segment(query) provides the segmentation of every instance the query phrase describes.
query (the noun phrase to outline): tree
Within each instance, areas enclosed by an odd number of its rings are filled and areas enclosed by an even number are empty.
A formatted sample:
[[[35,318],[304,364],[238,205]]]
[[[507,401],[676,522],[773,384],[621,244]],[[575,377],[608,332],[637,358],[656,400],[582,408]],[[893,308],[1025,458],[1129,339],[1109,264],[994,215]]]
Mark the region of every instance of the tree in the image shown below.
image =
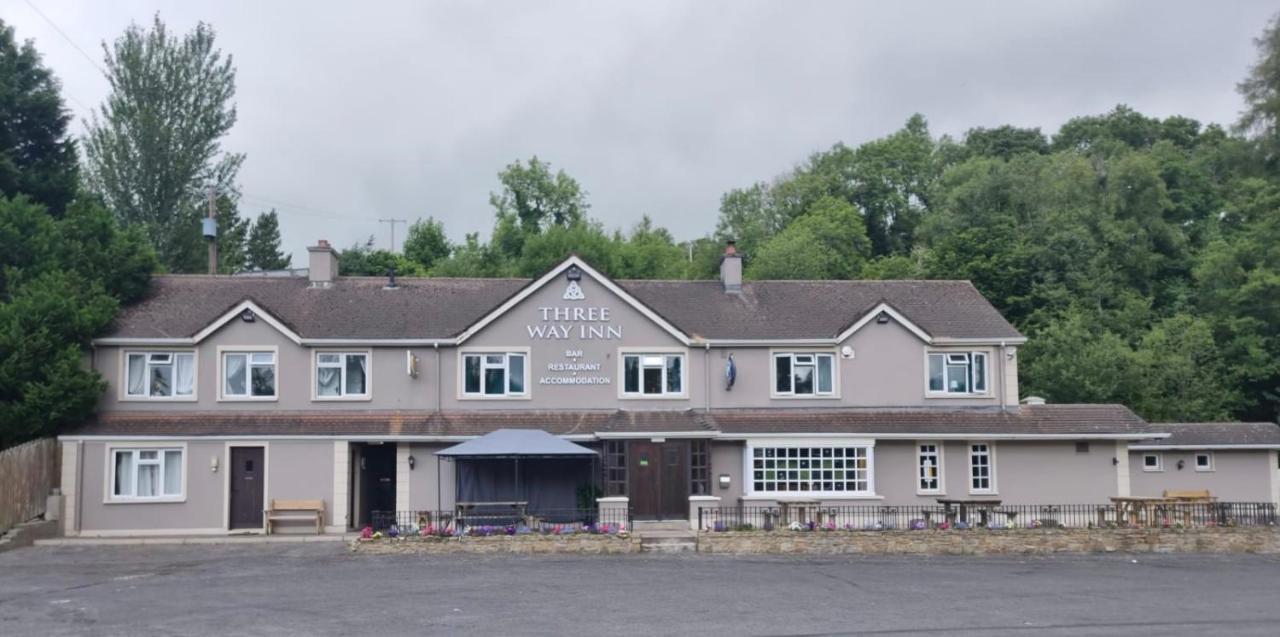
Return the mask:
[[[644,215],[625,238],[619,232],[613,239],[615,253],[613,261],[615,269],[613,276],[625,279],[680,279],[686,277],[688,269],[688,258],[685,249],[677,245],[670,233],[665,228],[655,227],[649,215]]]
[[[292,262],[292,255],[282,253],[280,248],[281,240],[277,212],[273,210],[260,214],[249,230],[245,253],[248,269],[265,271],[286,269],[290,267]]]
[[[219,196],[215,203],[217,214],[217,227],[218,265],[217,272],[221,274],[233,274],[244,271],[247,266],[246,245],[251,223],[239,215],[237,202],[229,196]]]
[[[75,195],[78,187],[78,169],[75,142],[66,135],[70,118],[60,95],[60,84],[50,71],[43,66],[40,56],[30,41],[17,45],[13,29],[0,20],[0,79],[0,123],[0,196],[26,194],[34,201],[45,205],[52,214],[60,215]]]
[[[418,263],[407,258],[402,254],[383,249],[373,249],[369,243],[364,245],[354,245],[341,253],[339,264],[340,274],[344,276],[369,276],[386,277],[393,268],[398,276],[427,276],[427,270]]]
[[[505,168],[498,176],[503,188],[497,193],[491,193],[490,202],[499,217],[512,215],[526,233],[537,233],[550,226],[569,227],[583,220],[588,207],[586,196],[577,181],[561,170],[552,173],[550,164],[534,156],[525,164],[518,160]]]
[[[1249,74],[1237,87],[1245,102],[1246,106],[1237,125],[1238,130],[1252,135],[1258,142],[1268,162],[1274,165],[1280,148],[1280,128],[1277,124],[1280,119],[1280,13],[1268,23],[1260,37],[1254,41],[1258,51],[1258,59],[1250,69]]]
[[[108,211],[83,201],[70,205],[61,219],[52,218],[44,207],[22,197],[0,199],[0,314],[0,449],[39,436],[55,434],[64,428],[79,424],[91,413],[105,385],[97,374],[82,363],[90,339],[108,327],[120,302],[141,298],[156,261],[143,236],[135,230],[121,230]]]
[[[215,32],[202,22],[180,39],[170,34],[157,14],[149,31],[133,24],[109,48],[103,44],[111,94],[90,121],[85,141],[87,185],[124,224],[144,227],[163,265],[173,271],[201,271],[204,262],[199,220],[206,187],[215,187],[219,193],[230,194],[244,155],[224,152],[220,142],[236,122],[235,71],[231,58],[215,48]]]
[[[1039,128],[1022,128],[1006,125],[990,129],[984,128],[972,128],[965,134],[964,145],[970,152],[981,156],[1007,159],[1022,153],[1045,154],[1049,153],[1049,142]]]
[[[871,246],[857,210],[846,201],[832,197],[825,197],[815,203],[808,212],[794,221],[775,237],[764,244],[754,259],[749,262],[746,273],[750,279],[851,279],[858,275],[870,253]]]
[[[452,249],[444,230],[443,223],[431,218],[416,221],[409,227],[407,236],[403,245],[403,251],[406,258],[419,264],[424,268],[428,270],[439,261],[448,257]]]

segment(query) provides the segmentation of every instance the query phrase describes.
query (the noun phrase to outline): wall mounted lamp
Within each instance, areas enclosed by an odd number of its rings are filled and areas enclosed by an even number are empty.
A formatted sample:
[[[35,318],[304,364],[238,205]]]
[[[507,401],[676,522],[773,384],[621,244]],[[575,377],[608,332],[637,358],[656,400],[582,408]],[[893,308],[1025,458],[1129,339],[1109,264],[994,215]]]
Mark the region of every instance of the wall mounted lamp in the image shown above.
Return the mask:
[[[219,460],[218,456],[214,455],[215,456],[211,456],[210,467],[211,472],[216,473],[219,467]]]
[[[251,309],[245,308],[240,315],[240,319],[244,322],[250,322],[250,323],[255,321],[255,315]]]
[[[1176,467],[1178,470],[1182,470],[1184,468],[1185,464],[1185,460],[1177,460]]]
[[[728,474],[720,474],[718,477],[718,484],[721,489],[728,489],[731,484],[731,476]]]
[[[407,457],[407,463],[410,470],[414,469],[416,464],[416,460],[414,456],[411,455]]]

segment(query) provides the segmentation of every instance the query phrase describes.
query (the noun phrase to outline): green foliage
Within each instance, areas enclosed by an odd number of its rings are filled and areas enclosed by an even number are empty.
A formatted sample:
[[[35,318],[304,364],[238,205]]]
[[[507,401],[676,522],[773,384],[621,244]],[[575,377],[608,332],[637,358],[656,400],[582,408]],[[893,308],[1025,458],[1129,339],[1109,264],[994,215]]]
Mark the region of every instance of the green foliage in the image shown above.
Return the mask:
[[[428,272],[419,263],[410,260],[403,255],[382,249],[374,250],[367,244],[363,246],[355,245],[341,253],[339,262],[340,276],[374,276],[385,277],[393,267],[397,276],[426,276]]]
[[[857,277],[872,249],[859,213],[847,201],[828,196],[816,201],[808,211],[763,245],[748,266],[746,276],[751,279],[847,279]]]
[[[443,228],[443,224],[433,218],[415,221],[408,229],[408,235],[403,244],[403,251],[406,258],[417,263],[428,270],[439,261],[448,257],[452,249]]]
[[[536,233],[550,226],[568,227],[582,221],[588,208],[584,192],[576,181],[561,170],[553,174],[549,163],[541,161],[535,155],[525,164],[518,160],[508,166],[498,175],[502,188],[498,193],[491,193],[490,200],[499,217],[512,216],[526,233]]]
[[[247,263],[246,246],[251,223],[240,216],[237,204],[231,197],[219,196],[215,203],[217,214],[217,227],[218,265],[217,272],[221,274],[232,274],[244,271]]]
[[[236,122],[234,70],[231,59],[216,49],[213,28],[201,22],[181,39],[170,34],[157,14],[148,31],[133,23],[109,48],[104,44],[106,66],[112,92],[90,122],[84,141],[87,185],[125,225],[143,227],[165,268],[175,272],[203,271],[207,264],[199,223],[208,186],[221,193],[234,193],[234,180],[244,156],[224,152],[220,142]]]
[[[67,137],[67,126],[71,118],[64,107],[59,82],[42,63],[40,56],[30,41],[18,46],[12,28],[0,20],[0,132],[0,196],[14,196],[24,194],[47,207],[52,214],[60,215],[76,194],[78,170],[75,142]]]
[[[1044,154],[1049,153],[1049,143],[1039,128],[1022,128],[1007,125],[989,129],[983,128],[970,129],[965,136],[964,147],[976,156],[992,157],[1006,160],[1023,153]]]
[[[1238,129],[1251,135],[1257,140],[1269,164],[1273,166],[1280,155],[1280,128],[1277,124],[1280,119],[1280,14],[1271,20],[1255,43],[1258,50],[1258,59],[1251,68],[1248,75],[1237,87],[1244,100],[1246,107],[1238,124]]]
[[[268,212],[260,214],[249,230],[245,253],[247,269],[264,271],[288,269],[291,265],[293,255],[282,253],[280,247],[281,242],[277,214],[274,209]]]
[[[84,364],[88,340],[110,325],[121,300],[133,300],[143,295],[156,259],[138,231],[121,231],[108,211],[80,200],[67,208],[61,220],[52,218],[43,207],[23,198],[0,198],[0,354],[0,449],[80,423],[92,410],[104,386],[97,374]]]

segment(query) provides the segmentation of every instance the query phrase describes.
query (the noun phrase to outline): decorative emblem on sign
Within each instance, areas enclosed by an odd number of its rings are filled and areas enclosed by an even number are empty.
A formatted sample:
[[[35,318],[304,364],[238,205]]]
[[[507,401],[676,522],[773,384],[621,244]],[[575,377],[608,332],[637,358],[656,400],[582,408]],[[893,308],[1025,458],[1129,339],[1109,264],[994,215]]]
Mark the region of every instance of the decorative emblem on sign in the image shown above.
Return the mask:
[[[576,301],[585,299],[585,295],[576,280],[570,280],[563,296],[563,300],[569,300]]]

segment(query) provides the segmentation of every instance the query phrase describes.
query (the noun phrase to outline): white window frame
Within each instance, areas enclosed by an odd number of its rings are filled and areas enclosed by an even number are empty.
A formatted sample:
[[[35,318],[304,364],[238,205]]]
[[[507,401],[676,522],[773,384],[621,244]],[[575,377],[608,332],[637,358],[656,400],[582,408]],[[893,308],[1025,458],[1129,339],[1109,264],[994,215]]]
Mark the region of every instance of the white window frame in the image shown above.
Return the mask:
[[[925,394],[927,398],[970,397],[986,397],[991,395],[991,380],[992,376],[991,367],[992,357],[988,351],[976,350],[955,351],[951,350],[925,350],[924,379]],[[949,367],[954,364],[952,360],[952,356],[964,356],[966,359],[968,392],[952,392],[947,389],[949,385]],[[930,379],[931,360],[932,356],[943,356],[943,390],[935,390],[930,387]],[[978,357],[983,360],[982,369],[983,373],[981,378],[983,389],[975,390],[978,378],[976,372]]]
[[[186,443],[167,443],[156,445],[146,445],[110,444],[105,446],[104,489],[104,504],[123,504],[178,503],[186,501],[188,474],[187,470],[188,452]],[[152,464],[158,465],[162,495],[153,496],[115,495],[116,485],[116,454],[121,453],[134,453],[133,480],[135,493],[140,463],[138,457],[142,451],[157,451],[157,460]],[[179,474],[180,478],[180,488],[178,494],[164,494],[165,487],[164,483],[166,456],[166,451],[178,451],[181,455]]]
[[[1193,466],[1197,472],[1211,472],[1215,471],[1215,460],[1213,452],[1205,450],[1207,451],[1198,451],[1193,453]],[[1202,467],[1199,462],[1199,458],[1203,456],[1207,458],[1208,462],[1207,465]]]
[[[119,391],[118,400],[123,401],[157,401],[194,402],[198,400],[199,381],[200,377],[199,366],[199,354],[197,349],[169,348],[128,348],[120,350],[119,371],[118,381]],[[192,358],[192,393],[188,395],[150,396],[150,356],[168,354],[172,356],[189,354]],[[140,355],[147,356],[147,361],[143,364],[149,368],[144,371],[144,393],[140,395],[128,394],[128,363],[131,355]],[[174,373],[176,377],[176,359],[173,364],[175,368]]]
[[[311,355],[311,401],[368,401],[372,399],[373,376],[373,361],[372,350],[366,349],[353,349],[336,348],[332,349],[313,349]],[[319,395],[318,378],[321,354],[337,354],[341,355],[339,382],[340,394],[336,395]],[[346,393],[346,358],[351,355],[362,355],[366,357],[365,376],[365,394],[352,394]]]
[[[619,348],[617,357],[618,363],[618,395],[620,399],[658,400],[665,399],[688,399],[689,375],[689,364],[687,350],[680,348]],[[662,357],[661,371],[663,392],[658,394],[643,394],[643,360],[645,356]],[[627,392],[626,387],[626,358],[637,356],[641,357],[641,392]],[[667,360],[670,356],[681,359],[681,387],[679,392],[670,392],[666,391],[667,383]]]
[[[966,451],[968,470],[968,492],[973,495],[993,495],[998,493],[996,478],[997,474],[996,467],[996,451],[994,443],[987,441],[968,441]],[[986,449],[988,488],[975,488],[975,482],[977,478],[974,474],[975,465],[973,461],[974,451],[973,447],[979,445],[985,445]]]
[[[462,400],[530,400],[532,395],[531,378],[532,359],[529,347],[478,347],[459,350],[457,358],[457,399]],[[487,363],[485,356],[503,355],[504,383],[504,394],[484,394],[484,373]],[[481,367],[480,392],[466,392],[466,360],[467,356],[481,356]],[[512,354],[524,357],[523,376],[524,374],[523,393],[510,393],[510,358]]]
[[[1143,472],[1163,472],[1163,452],[1143,452],[1141,459],[1141,464]],[[1148,466],[1145,460],[1149,457],[1155,458],[1156,462],[1155,466]]]
[[[784,500],[795,499],[880,499],[875,490],[875,439],[816,439],[756,439],[746,441],[743,458],[744,472],[744,497],[756,499]],[[866,463],[865,475],[866,489],[862,491],[778,491],[756,490],[754,483],[754,455],[756,449],[837,448],[860,448],[865,451]]]
[[[224,402],[269,402],[278,400],[280,392],[280,363],[278,347],[274,346],[219,346],[217,350],[218,370],[218,400]],[[250,357],[254,354],[262,354],[269,352],[272,356],[272,364],[275,380],[273,389],[274,393],[270,395],[256,396],[252,394],[252,372],[251,367],[264,365],[260,363],[252,363],[251,358],[246,361],[246,394],[231,394],[226,392],[226,374],[228,370],[226,360],[229,355],[245,355]]]
[[[768,379],[771,398],[807,400],[840,399],[840,376],[839,363],[840,359],[833,350],[770,350]],[[795,394],[794,379],[794,372],[797,356],[814,356],[812,364],[814,368],[814,392],[807,394]],[[787,391],[779,391],[777,385],[777,361],[783,358],[791,358],[791,389]],[[820,386],[818,357],[828,357],[831,361],[831,391],[827,392],[818,391]]]
[[[942,441],[926,440],[915,441],[916,472],[915,472],[916,494],[921,495],[945,495],[944,445]],[[931,489],[924,488],[922,484],[924,479],[923,471],[926,454],[922,447],[927,445],[934,447],[933,455],[935,462],[934,468],[936,472],[936,487]]]

